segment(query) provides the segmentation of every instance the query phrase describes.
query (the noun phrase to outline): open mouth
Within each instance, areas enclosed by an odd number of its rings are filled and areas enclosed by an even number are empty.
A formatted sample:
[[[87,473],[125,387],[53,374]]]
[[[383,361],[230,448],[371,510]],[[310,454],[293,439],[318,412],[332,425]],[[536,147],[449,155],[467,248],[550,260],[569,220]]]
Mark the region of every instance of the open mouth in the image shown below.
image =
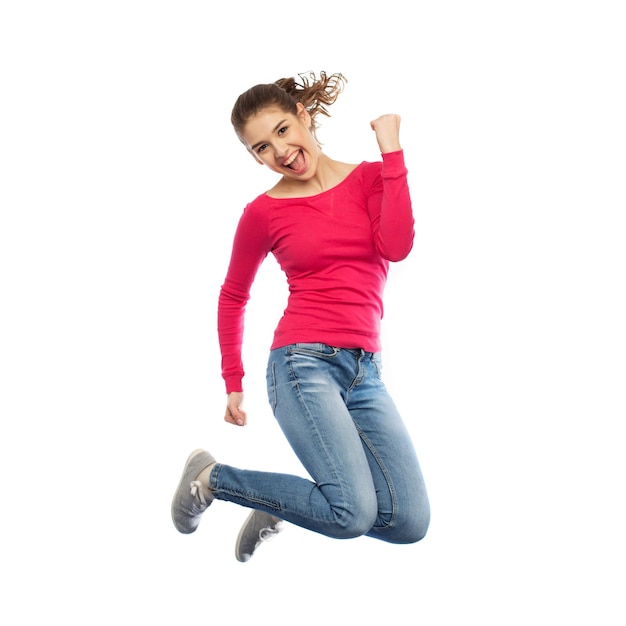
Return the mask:
[[[295,171],[301,171],[306,165],[306,161],[303,154],[301,150],[297,150],[285,161],[283,162],[283,166],[287,167]]]

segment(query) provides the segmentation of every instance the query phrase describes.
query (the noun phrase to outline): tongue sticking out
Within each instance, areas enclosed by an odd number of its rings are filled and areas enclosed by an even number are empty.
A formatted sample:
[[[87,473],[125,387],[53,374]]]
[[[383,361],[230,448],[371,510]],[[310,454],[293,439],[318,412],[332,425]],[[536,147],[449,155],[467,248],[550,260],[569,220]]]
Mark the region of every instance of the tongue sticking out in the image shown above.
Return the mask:
[[[295,171],[300,171],[305,167],[306,163],[303,153],[300,150],[294,161],[289,164],[289,168]]]

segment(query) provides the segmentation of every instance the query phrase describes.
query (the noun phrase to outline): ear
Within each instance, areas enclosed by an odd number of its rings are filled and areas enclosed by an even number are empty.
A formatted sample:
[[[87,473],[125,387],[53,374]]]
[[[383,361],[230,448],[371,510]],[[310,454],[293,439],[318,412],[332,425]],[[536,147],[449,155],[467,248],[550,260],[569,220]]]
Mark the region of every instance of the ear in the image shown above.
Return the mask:
[[[296,105],[298,118],[304,123],[307,128],[311,128],[312,122],[311,116],[302,103],[298,102]]]

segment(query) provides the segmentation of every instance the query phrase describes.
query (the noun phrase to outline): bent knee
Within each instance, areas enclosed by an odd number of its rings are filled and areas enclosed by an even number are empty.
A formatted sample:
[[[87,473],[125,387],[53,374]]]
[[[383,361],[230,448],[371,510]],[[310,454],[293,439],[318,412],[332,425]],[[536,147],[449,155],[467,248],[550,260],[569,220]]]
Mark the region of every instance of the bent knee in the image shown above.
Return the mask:
[[[403,519],[396,518],[393,523],[387,526],[375,528],[369,535],[391,543],[404,544],[411,544],[419,542],[426,536],[430,522],[430,514],[428,510]]]
[[[422,523],[417,525],[416,525],[408,532],[405,531],[405,540],[402,542],[408,544],[412,543],[416,543],[424,539],[427,533],[429,524],[427,523]]]
[[[402,526],[402,535],[405,537],[403,543],[416,543],[422,540],[426,536],[430,523],[430,508],[426,506],[414,513]]]
[[[329,536],[339,539],[350,539],[359,537],[365,535],[371,530],[375,523],[377,516],[377,512],[375,507],[360,507],[356,509],[345,510],[335,518],[334,522],[327,532]]]

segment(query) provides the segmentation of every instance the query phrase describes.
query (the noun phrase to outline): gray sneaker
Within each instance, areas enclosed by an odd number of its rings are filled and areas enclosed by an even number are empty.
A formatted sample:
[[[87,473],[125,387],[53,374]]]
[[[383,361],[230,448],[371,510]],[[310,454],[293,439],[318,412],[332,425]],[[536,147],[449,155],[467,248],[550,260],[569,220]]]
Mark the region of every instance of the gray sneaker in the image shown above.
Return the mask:
[[[172,520],[177,530],[184,534],[192,533],[197,529],[202,514],[212,502],[213,498],[207,499],[204,495],[201,483],[197,479],[200,473],[215,461],[212,455],[201,448],[191,453],[186,462],[180,482],[172,500],[171,509]]]
[[[282,530],[282,520],[265,512],[258,510],[253,510],[248,517],[242,526],[236,541],[235,554],[238,561],[245,562],[250,559],[260,544],[271,539]]]

